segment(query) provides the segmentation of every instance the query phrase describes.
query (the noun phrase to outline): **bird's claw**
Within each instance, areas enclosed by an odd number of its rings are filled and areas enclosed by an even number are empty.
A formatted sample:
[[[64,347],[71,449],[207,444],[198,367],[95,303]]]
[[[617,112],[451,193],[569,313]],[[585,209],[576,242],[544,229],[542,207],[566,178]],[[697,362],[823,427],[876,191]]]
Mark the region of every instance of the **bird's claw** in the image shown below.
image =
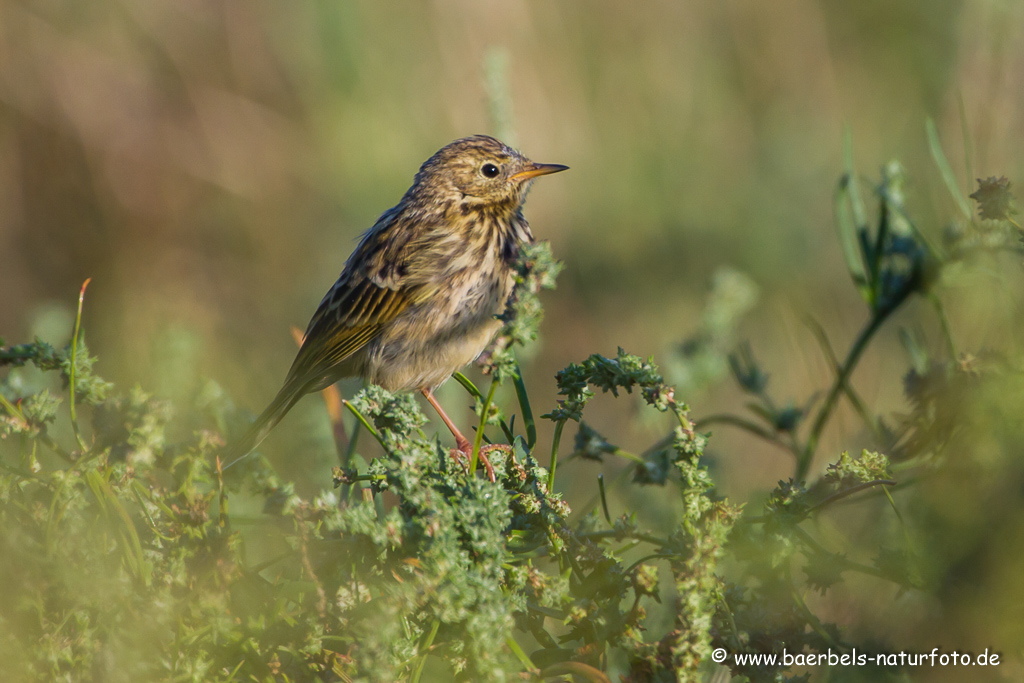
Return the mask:
[[[483,464],[487,473],[488,478],[492,483],[496,483],[496,475],[492,465],[486,455],[489,452],[495,450],[501,450],[505,452],[510,452],[512,448],[504,445],[497,444],[493,445],[488,445],[481,448],[478,455],[479,459]],[[464,459],[471,461],[473,449],[472,445],[467,439],[457,440],[457,447],[449,452],[451,457],[461,464],[464,464]]]

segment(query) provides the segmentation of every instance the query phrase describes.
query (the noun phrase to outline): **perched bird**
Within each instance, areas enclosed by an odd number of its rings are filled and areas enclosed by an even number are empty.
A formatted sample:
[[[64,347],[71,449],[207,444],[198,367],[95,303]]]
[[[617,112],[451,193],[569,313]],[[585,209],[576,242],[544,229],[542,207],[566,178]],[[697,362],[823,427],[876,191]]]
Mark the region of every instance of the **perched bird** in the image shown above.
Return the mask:
[[[421,391],[454,435],[459,452],[469,455],[472,447],[434,398],[433,391],[459,369],[474,360],[490,342],[502,324],[495,317],[502,312],[515,282],[512,267],[521,243],[534,239],[521,208],[533,178],[568,169],[564,165],[536,163],[492,137],[479,135],[456,140],[439,150],[423,164],[400,202],[383,214],[361,239],[332,288],[327,292],[309,323],[300,348],[280,391],[243,437],[228,451],[229,464],[254,450],[303,395],[323,389],[344,377],[361,377],[390,391]]]

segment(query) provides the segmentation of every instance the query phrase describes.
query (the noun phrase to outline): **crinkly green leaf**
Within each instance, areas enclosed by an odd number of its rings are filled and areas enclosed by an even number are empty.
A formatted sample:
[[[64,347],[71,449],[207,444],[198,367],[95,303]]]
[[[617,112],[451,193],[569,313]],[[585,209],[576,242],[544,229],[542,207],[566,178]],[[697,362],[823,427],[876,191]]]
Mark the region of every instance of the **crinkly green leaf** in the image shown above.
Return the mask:
[[[843,452],[837,462],[828,466],[825,476],[828,480],[835,482],[841,486],[845,487],[867,482],[892,478],[889,458],[883,454],[864,449],[859,458],[852,458],[847,451]]]

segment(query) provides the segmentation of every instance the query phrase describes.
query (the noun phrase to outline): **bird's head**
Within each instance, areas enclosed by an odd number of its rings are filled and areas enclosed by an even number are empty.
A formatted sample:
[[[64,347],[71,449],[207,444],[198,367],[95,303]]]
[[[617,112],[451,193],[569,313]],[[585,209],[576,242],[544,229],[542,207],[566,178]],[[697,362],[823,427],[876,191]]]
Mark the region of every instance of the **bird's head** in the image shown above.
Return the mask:
[[[461,204],[481,206],[506,206],[513,211],[520,207],[533,178],[565,170],[568,166],[536,163],[494,138],[482,134],[456,140],[442,148],[423,164],[416,176],[413,189],[437,197],[452,197]]]

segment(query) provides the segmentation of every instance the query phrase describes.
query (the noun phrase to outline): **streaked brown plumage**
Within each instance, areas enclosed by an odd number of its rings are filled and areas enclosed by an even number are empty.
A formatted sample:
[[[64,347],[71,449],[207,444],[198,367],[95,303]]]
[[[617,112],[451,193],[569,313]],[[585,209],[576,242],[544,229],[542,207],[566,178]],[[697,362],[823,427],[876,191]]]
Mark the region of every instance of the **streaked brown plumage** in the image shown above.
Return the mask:
[[[303,342],[279,393],[228,455],[230,463],[254,449],[303,395],[325,388],[343,377],[358,376],[391,391],[422,390],[456,437],[458,448],[464,452],[469,445],[433,399],[432,391],[481,353],[501,326],[498,319],[513,286],[512,264],[521,243],[532,241],[532,233],[520,209],[533,178],[567,169],[561,165],[537,164],[492,137],[478,135],[457,140],[442,148],[423,164],[399,204],[384,213],[363,236],[333,287],[324,297],[308,325]]]

